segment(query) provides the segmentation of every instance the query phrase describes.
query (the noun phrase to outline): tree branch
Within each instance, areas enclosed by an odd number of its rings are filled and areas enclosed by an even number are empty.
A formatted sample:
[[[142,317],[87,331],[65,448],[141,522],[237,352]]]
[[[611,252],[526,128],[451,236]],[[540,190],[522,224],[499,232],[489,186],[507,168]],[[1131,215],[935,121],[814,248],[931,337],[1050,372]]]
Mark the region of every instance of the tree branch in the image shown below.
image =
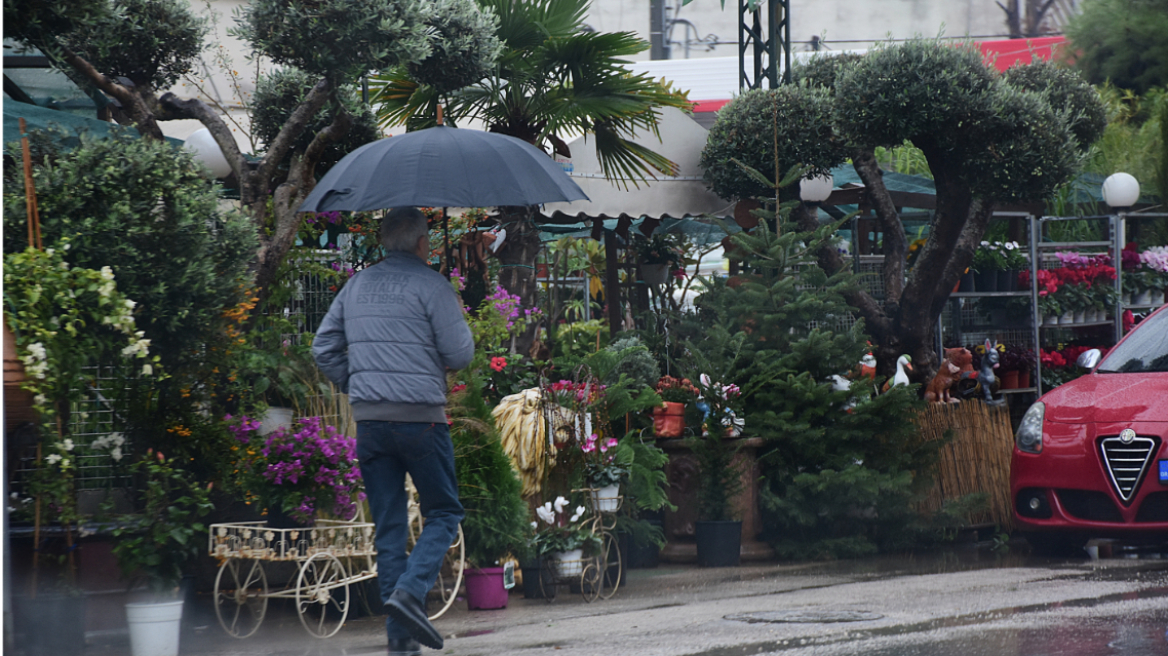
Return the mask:
[[[885,294],[885,311],[892,316],[897,314],[904,288],[904,272],[907,241],[902,222],[882,178],[882,174],[872,149],[858,148],[852,152],[853,166],[866,187],[867,200],[871,203],[881,225],[884,258],[883,279]]]
[[[155,117],[139,94],[128,88],[109,79],[86,60],[70,50],[62,49],[63,61],[79,74],[90,81],[102,91],[119,101],[123,110],[130,118],[143,136],[162,141],[164,137]]]
[[[267,147],[266,153],[257,168],[257,183],[265,190],[279,165],[288,155],[294,143],[304,131],[309,123],[333,93],[335,86],[328,78],[322,78],[309,92],[303,101],[299,104],[285,123],[276,137]]]
[[[219,113],[198,98],[184,99],[168,91],[160,99],[160,108],[163,112],[163,120],[188,119],[198,119],[208,130],[223,153],[237,179],[243,181],[247,164],[230,129]]]

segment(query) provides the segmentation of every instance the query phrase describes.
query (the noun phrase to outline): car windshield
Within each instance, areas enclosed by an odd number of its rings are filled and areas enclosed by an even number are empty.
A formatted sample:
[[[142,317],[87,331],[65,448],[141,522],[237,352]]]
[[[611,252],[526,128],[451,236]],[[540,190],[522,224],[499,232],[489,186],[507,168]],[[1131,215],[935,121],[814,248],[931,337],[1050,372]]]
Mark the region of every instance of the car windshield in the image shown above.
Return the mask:
[[[1098,367],[1097,372],[1108,373],[1160,372],[1168,372],[1168,310],[1156,314],[1141,322],[1127,338],[1107,355]]]

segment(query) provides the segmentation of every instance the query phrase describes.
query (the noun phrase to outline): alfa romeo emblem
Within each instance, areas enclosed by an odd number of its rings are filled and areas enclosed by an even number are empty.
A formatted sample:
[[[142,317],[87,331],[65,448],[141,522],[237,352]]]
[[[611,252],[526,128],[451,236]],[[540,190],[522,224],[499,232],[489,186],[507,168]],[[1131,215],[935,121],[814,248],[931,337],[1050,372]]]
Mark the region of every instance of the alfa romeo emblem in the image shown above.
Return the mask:
[[[1121,431],[1119,435],[1120,441],[1125,444],[1129,444],[1135,439],[1136,435],[1135,431],[1129,428]]]

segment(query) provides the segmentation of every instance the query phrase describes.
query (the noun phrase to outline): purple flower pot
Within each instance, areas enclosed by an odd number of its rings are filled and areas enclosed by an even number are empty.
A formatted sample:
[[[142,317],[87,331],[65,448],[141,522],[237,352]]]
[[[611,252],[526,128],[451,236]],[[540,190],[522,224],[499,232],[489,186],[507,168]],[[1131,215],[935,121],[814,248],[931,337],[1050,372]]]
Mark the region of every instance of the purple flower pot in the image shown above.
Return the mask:
[[[465,574],[465,580],[468,609],[473,610],[486,610],[506,608],[508,601],[508,592],[504,585],[502,567],[494,567],[479,569],[466,569]]]

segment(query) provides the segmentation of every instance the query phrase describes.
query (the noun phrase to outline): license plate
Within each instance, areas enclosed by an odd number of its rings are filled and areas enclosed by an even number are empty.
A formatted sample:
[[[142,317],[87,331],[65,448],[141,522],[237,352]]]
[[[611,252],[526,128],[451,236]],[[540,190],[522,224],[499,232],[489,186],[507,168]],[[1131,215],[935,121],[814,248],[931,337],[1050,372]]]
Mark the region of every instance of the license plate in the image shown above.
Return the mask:
[[[1168,460],[1158,460],[1159,470],[1159,480],[1161,484],[1168,484]]]

